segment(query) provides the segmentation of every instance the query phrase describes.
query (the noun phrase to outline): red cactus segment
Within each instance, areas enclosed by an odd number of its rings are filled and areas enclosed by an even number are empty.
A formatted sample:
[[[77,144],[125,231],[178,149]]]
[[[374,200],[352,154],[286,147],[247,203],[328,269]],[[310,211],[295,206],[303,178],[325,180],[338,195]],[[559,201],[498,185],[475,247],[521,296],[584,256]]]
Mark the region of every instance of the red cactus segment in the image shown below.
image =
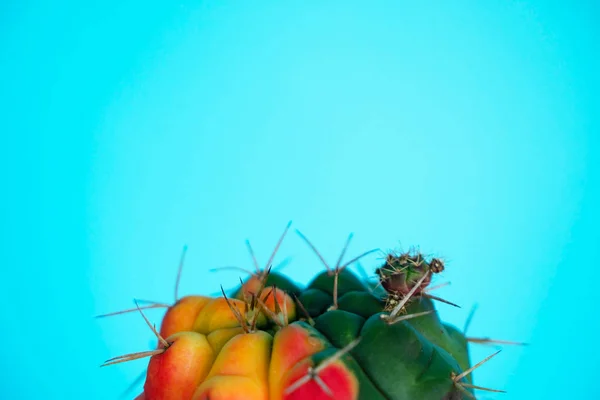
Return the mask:
[[[263,387],[255,381],[245,376],[215,376],[205,381],[198,389],[191,400],[269,400],[268,394],[265,392]]]
[[[204,335],[193,332],[182,332],[171,336],[166,341],[171,344],[163,353],[153,356],[149,362],[143,398],[167,400],[189,400],[198,386],[208,374],[213,363],[214,353],[208,341]]]
[[[287,372],[296,364],[300,361],[326,348],[331,346],[328,341],[313,328],[309,325],[303,322],[296,322],[283,328],[277,332],[274,338],[271,362],[269,369],[269,379],[271,398],[273,399],[278,398],[277,395],[282,393],[283,384],[282,379]]]
[[[162,337],[168,337],[179,332],[192,331],[195,322],[200,312],[209,302],[213,300],[211,297],[203,296],[187,296],[182,298],[166,312],[161,325],[160,333]]]
[[[320,371],[313,377],[311,368],[315,367],[312,358],[305,360],[298,364],[283,378],[282,387],[282,392],[275,395],[272,399],[293,400],[307,399],[316,400],[354,400],[359,398],[359,384],[358,380],[350,370],[339,360],[333,362]]]

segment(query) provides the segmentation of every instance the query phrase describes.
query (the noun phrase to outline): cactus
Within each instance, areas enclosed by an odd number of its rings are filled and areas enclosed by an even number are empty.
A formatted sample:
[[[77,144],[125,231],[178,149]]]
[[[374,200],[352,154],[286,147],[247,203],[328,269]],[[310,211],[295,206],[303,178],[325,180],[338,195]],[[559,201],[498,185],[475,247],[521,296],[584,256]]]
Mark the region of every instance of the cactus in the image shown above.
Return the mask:
[[[493,357],[498,352],[471,366],[468,342],[491,343],[490,339],[469,339],[458,329],[440,320],[434,304],[435,300],[451,303],[432,295],[430,285],[433,276],[444,270],[444,263],[438,258],[428,259],[417,251],[388,254],[377,269],[375,282],[352,273],[347,267],[376,250],[371,250],[342,264],[351,235],[335,266],[331,268],[310,241],[298,231],[299,235],[314,251],[326,268],[304,288],[285,275],[272,270],[271,262],[289,228],[288,224],[265,268],[261,270],[249,246],[256,270],[229,295],[221,288],[221,296],[190,295],[180,298],[172,305],[155,303],[120,312],[139,311],[158,339],[157,349],[117,357],[106,361],[103,366],[149,357],[143,392],[136,400],[333,399],[453,400],[474,398],[477,390],[502,392],[474,385],[470,373]],[[145,308],[167,307],[160,329],[156,330],[143,313]]]

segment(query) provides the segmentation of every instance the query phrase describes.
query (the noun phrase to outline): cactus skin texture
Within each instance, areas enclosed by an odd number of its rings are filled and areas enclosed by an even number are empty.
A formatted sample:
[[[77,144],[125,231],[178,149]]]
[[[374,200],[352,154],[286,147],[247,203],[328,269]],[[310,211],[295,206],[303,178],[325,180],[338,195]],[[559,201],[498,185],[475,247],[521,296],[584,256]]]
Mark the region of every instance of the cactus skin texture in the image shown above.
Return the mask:
[[[185,296],[168,307],[159,331],[154,330],[159,342],[158,349],[119,357],[106,361],[107,365],[149,356],[143,392],[135,400],[293,400],[297,399],[382,400],[454,400],[475,398],[475,389],[497,391],[473,385],[469,374],[473,370],[469,358],[468,339],[458,329],[441,321],[435,309],[434,300],[442,300],[428,294],[427,289],[433,275],[445,269],[439,259],[426,260],[420,253],[389,254],[376,272],[379,282],[365,281],[346,268],[351,263],[331,268],[319,273],[304,289],[284,274],[258,269],[251,276],[229,295],[222,291],[222,297]]]

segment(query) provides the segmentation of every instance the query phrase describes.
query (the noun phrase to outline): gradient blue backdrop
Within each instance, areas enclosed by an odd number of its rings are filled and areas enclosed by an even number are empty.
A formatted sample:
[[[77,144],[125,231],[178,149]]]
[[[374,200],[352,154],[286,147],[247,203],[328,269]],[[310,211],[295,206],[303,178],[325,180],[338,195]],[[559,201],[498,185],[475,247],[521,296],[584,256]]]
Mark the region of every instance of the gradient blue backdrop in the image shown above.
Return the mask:
[[[0,297],[3,349],[0,361],[0,398],[5,399],[116,399],[139,374],[147,360],[103,369],[97,368],[107,358],[152,347],[154,337],[137,314],[96,321],[94,315],[132,306],[133,297],[171,301],[181,246],[190,245],[180,291],[210,293],[235,282],[236,272],[207,273],[209,268],[224,265],[250,266],[243,240],[250,237],[263,263],[288,220],[312,239],[328,259],[335,260],[348,233],[355,232],[349,256],[374,247],[390,248],[420,245],[421,250],[448,258],[443,279],[453,282],[439,294],[464,306],[460,311],[440,304],[441,317],[462,326],[472,304],[480,304],[469,334],[533,343],[529,348],[509,348],[474,374],[479,384],[509,391],[507,395],[485,395],[489,399],[600,399],[597,337],[598,233],[599,176],[598,171],[599,8],[596,2],[558,2],[541,0],[468,2],[350,1],[223,1],[3,2],[0,8],[0,170],[2,174],[0,262],[2,270]],[[294,256],[287,270],[303,282],[323,267],[296,235],[288,236],[277,259]],[[495,351],[491,347],[474,347],[474,362]],[[149,317],[159,323],[162,312],[148,311]]]

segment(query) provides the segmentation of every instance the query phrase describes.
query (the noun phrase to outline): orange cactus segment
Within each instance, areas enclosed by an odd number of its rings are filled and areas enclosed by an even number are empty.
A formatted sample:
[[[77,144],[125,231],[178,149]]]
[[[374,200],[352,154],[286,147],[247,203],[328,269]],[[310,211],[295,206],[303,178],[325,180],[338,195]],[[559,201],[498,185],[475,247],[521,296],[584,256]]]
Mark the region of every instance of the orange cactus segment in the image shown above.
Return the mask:
[[[236,299],[231,299],[227,300],[223,297],[219,297],[211,300],[199,313],[193,326],[193,330],[200,333],[207,334],[218,329],[239,327],[240,323],[231,309],[230,305],[239,311],[240,315],[245,316],[246,305],[243,301]],[[261,313],[258,317],[257,326],[263,326],[266,321],[266,317]]]
[[[297,400],[301,399],[322,400],[354,400],[358,399],[359,393],[359,382],[352,372],[339,360],[333,362],[322,370],[314,377],[310,378],[310,367],[315,367],[312,359],[306,359],[295,366],[283,379],[282,391],[273,395],[271,399],[284,400]]]
[[[269,372],[270,393],[272,398],[276,398],[274,394],[282,392],[283,383],[282,380],[285,374],[296,364],[300,361],[326,348],[331,346],[325,338],[309,325],[303,322],[296,322],[285,327],[278,331],[274,338],[272,357]]]
[[[262,386],[250,378],[242,376],[215,376],[205,381],[196,391],[192,400],[268,400],[267,394]]]
[[[239,334],[228,341],[223,347],[217,357],[208,376],[209,379],[216,376],[227,376],[232,375],[248,377],[254,381],[262,387],[267,395],[268,391],[267,379],[273,339],[271,335],[263,331],[255,331],[257,332]]]
[[[215,353],[215,354],[219,354],[224,345],[232,338],[237,335],[244,333],[243,329],[240,327],[235,328],[229,328],[219,329],[208,334],[207,338],[209,342]]]
[[[267,308],[273,312],[285,312],[287,316],[287,320],[291,321],[295,320],[296,316],[296,305],[293,299],[282,290],[277,288],[276,291],[274,287],[266,287],[263,291],[261,298]],[[276,301],[277,305],[278,311],[276,308]]]
[[[167,341],[171,345],[162,353],[154,356],[150,359],[144,389],[144,398],[150,399],[173,400],[189,400],[200,383],[205,379],[209,372],[215,356],[214,352],[205,335],[192,332],[180,332],[169,337]]]
[[[237,293],[236,298],[244,301],[244,293],[246,296],[250,296],[253,294],[257,294],[261,287],[264,277],[260,275],[252,275],[242,286],[240,291]]]
[[[204,296],[187,296],[180,299],[176,304],[169,308],[164,317],[161,326],[160,333],[162,337],[168,337],[179,332],[192,331],[195,322],[200,312],[213,298]]]

